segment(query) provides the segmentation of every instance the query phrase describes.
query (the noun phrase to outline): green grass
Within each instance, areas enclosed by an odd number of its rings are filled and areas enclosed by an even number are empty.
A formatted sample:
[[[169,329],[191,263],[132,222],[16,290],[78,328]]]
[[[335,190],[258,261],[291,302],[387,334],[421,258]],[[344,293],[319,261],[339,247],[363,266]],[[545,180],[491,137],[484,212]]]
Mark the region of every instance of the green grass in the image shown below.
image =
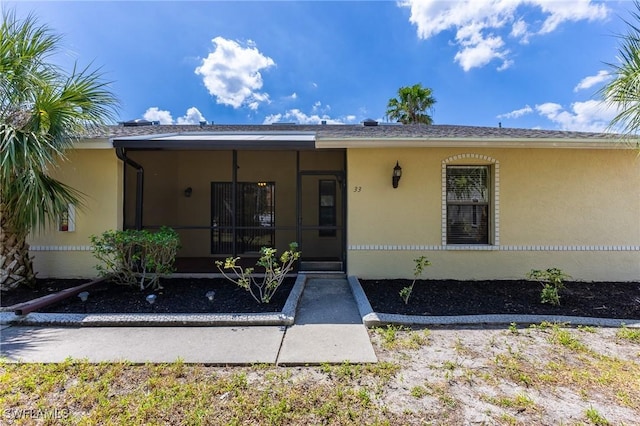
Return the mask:
[[[392,325],[388,325],[385,327],[378,327],[373,329],[373,333],[380,337],[382,347],[386,349],[403,350],[414,350],[429,344],[430,340],[430,329],[413,330],[408,327]]]
[[[374,401],[381,388],[397,371],[398,367],[390,363],[367,365],[344,365],[311,369],[310,376],[293,378],[290,370],[273,367],[227,369],[180,363],[149,365],[130,365],[125,363],[95,364],[79,361],[68,361],[61,364],[0,364],[0,405],[4,410],[39,409],[44,411],[67,410],[68,417],[57,420],[58,424],[94,424],[107,421],[111,424],[143,425],[148,424],[200,424],[204,418],[215,418],[218,424],[366,424],[405,423],[401,415],[388,413]],[[311,373],[323,375],[324,379],[317,381]]]
[[[610,424],[608,420],[599,413],[595,408],[591,407],[590,408],[586,410],[585,414],[587,418],[593,425],[600,426],[605,426]]]
[[[626,340],[631,342],[640,344],[640,328],[630,328],[623,326],[617,331],[616,336],[620,339]]]

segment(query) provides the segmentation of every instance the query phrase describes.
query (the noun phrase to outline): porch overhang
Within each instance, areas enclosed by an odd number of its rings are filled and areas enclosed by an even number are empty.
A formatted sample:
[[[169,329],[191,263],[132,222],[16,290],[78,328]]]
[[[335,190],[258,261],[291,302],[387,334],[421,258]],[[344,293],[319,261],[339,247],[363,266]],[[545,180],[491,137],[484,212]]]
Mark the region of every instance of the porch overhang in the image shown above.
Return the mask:
[[[316,148],[316,132],[277,131],[272,132],[186,132],[163,134],[119,137],[111,138],[114,148],[135,149],[168,150],[308,150]]]

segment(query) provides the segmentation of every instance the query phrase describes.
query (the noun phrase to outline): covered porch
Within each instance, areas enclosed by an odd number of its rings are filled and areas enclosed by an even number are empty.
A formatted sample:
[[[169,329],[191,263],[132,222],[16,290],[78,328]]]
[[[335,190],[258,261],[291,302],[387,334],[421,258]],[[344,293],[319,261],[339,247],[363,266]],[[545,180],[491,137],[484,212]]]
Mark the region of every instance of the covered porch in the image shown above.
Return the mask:
[[[125,229],[156,229],[168,225],[180,234],[181,246],[176,264],[177,272],[192,273],[218,272],[214,260],[240,256],[242,264],[254,265],[262,246],[275,247],[279,253],[287,249],[290,242],[297,242],[302,255],[299,267],[304,270],[331,270],[344,271],[346,263],[345,201],[346,155],[344,149],[316,149],[314,132],[273,132],[247,133],[204,132],[196,133],[115,138],[112,142],[124,164],[124,191],[123,216]]]

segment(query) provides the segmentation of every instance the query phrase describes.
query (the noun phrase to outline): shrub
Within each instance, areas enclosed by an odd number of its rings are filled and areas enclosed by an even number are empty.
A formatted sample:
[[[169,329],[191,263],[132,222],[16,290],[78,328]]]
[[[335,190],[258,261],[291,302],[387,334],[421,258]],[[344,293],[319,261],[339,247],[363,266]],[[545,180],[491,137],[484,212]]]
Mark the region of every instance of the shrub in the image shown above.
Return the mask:
[[[555,306],[560,306],[560,300],[559,291],[564,288],[564,280],[571,278],[571,277],[558,268],[550,268],[546,270],[532,270],[527,274],[527,278],[535,280],[543,284],[543,288],[541,291],[541,302],[551,304]]]
[[[399,293],[403,301],[407,304],[413,289],[414,285],[416,281],[420,276],[423,272],[425,267],[431,265],[430,261],[424,256],[414,259],[415,266],[414,269],[414,278],[410,286],[404,287]]]
[[[114,283],[132,286],[139,285],[141,290],[150,287],[154,290],[162,288],[159,282],[160,276],[172,273],[176,255],[180,245],[179,236],[175,230],[163,226],[159,231],[153,233],[146,230],[109,230],[98,236],[91,236],[92,249],[94,257],[102,262],[95,267],[102,276],[108,276]]]
[[[277,250],[269,247],[262,247],[260,251],[260,257],[255,265],[264,268],[264,275],[260,281],[255,273],[255,268],[243,268],[236,264],[240,257],[235,258],[229,257],[224,262],[219,261],[214,262],[225,278],[249,292],[254,299],[259,303],[268,303],[284,280],[287,274],[291,271],[296,260],[300,257],[301,253],[297,250],[298,244],[294,242],[289,244],[289,250],[283,252],[279,259],[280,263],[275,257]],[[235,277],[230,276],[224,271],[230,270]]]

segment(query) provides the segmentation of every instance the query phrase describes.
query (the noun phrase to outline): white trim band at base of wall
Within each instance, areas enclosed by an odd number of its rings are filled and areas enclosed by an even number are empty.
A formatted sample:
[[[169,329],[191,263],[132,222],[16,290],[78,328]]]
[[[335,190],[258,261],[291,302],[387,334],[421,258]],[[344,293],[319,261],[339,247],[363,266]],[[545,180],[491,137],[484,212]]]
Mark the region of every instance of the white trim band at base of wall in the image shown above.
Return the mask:
[[[613,246],[609,245],[564,246],[535,245],[527,246],[502,246],[472,245],[449,246],[431,245],[350,245],[347,250],[354,251],[528,251],[624,251],[632,251],[630,252],[640,251],[640,246],[620,245]]]
[[[92,251],[92,246],[86,245],[73,246],[71,245],[58,246],[54,246],[34,245],[29,247],[29,251],[39,252],[50,251]]]

